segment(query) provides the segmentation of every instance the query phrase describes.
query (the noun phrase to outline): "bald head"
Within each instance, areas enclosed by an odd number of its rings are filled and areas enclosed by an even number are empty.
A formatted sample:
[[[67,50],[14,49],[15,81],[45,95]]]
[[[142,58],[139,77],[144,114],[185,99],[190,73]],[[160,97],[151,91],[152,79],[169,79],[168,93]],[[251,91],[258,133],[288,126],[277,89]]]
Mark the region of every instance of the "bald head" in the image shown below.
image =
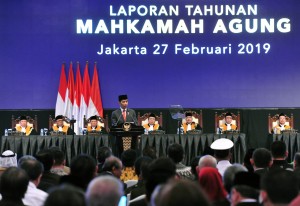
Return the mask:
[[[199,160],[198,167],[198,169],[200,169],[204,167],[211,167],[216,168],[217,162],[216,158],[212,157],[214,156],[208,155],[204,155],[206,156],[202,156]]]
[[[107,175],[98,177],[91,181],[87,189],[86,196],[87,202],[87,206],[117,206],[121,197],[123,194],[123,185],[120,180],[119,180],[112,176]]]

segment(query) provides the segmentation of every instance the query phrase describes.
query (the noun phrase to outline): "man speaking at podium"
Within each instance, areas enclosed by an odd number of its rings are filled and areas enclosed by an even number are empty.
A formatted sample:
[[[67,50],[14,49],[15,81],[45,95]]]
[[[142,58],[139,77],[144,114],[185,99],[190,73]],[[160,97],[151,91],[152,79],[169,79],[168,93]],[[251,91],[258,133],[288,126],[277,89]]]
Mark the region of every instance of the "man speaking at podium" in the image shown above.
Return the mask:
[[[121,125],[120,128],[126,122],[133,123],[131,124],[137,125],[137,120],[135,111],[133,109],[129,109],[128,106],[128,99],[127,95],[120,95],[118,99],[119,101],[120,108],[112,112],[111,118],[112,126],[117,126]],[[120,156],[123,151],[123,140],[124,138],[124,143],[126,143],[126,138],[122,137],[116,137],[116,145]],[[131,142],[131,147],[132,149],[136,149],[137,143],[137,137],[132,137]]]

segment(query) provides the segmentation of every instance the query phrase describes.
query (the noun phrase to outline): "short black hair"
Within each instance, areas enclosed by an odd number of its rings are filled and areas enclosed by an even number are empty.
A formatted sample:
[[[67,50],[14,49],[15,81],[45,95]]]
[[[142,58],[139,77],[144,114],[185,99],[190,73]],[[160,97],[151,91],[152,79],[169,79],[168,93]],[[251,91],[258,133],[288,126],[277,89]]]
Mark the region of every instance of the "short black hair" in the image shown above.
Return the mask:
[[[121,158],[122,162],[125,167],[133,167],[137,157],[137,155],[136,151],[132,149],[127,149],[129,150],[124,151],[121,156]]]
[[[197,168],[199,161],[201,157],[202,156],[198,156],[194,157],[191,161],[191,171],[195,176],[196,179],[198,177],[196,168]]]
[[[63,151],[60,149],[58,148],[60,147],[51,147],[50,150],[52,153],[54,160],[54,165],[62,165],[65,159],[65,155]]]
[[[143,157],[139,157],[135,162],[135,172],[139,177],[142,173],[143,179],[146,179],[148,175],[149,171],[149,166],[152,161],[153,161],[150,157],[144,156]]]
[[[38,160],[28,159],[29,160],[22,161],[20,165],[19,164],[19,168],[23,169],[27,174],[30,180],[32,181],[37,179],[43,172],[43,165]]]
[[[94,177],[95,173],[96,166],[96,161],[92,156],[85,154],[81,154],[77,156],[76,156],[72,159],[70,167],[71,173],[72,176],[76,178],[81,178],[83,181],[88,183]]]
[[[49,195],[46,200],[44,204],[44,206],[54,206],[52,205],[59,206],[71,205],[74,206],[85,206],[85,197],[83,191],[80,190],[80,189],[70,185],[60,185],[62,186],[55,187],[51,189]]]
[[[105,146],[101,147],[98,150],[97,155],[97,159],[99,163],[104,163],[106,158],[111,156],[112,154],[112,152],[110,148]]]
[[[295,175],[292,171],[289,171],[281,169],[276,169],[272,170],[262,177],[261,182],[261,189],[265,191],[273,204],[289,204],[298,194],[298,181]]]
[[[183,148],[180,144],[174,143],[172,144],[168,147],[168,157],[174,161],[176,163],[177,163],[181,162],[184,156],[184,152]]]
[[[49,149],[45,149],[40,151],[36,154],[35,158],[42,163],[44,167],[44,171],[46,172],[50,171],[53,165],[54,161],[53,154],[52,156],[52,151]]]
[[[152,192],[153,192],[156,186],[160,184],[165,183],[172,177],[175,177],[176,173],[176,166],[172,160],[168,158],[162,157],[153,161],[149,166],[149,175],[146,180],[146,196],[148,200],[150,200]]]
[[[287,151],[286,144],[282,141],[274,141],[271,145],[271,153],[274,159],[275,158],[281,158],[285,157],[286,151]]]
[[[143,156],[147,156],[153,159],[156,159],[157,158],[156,153],[156,151],[154,147],[147,146],[143,149],[142,154]]]
[[[232,187],[235,188],[241,195],[242,196],[245,198],[258,199],[259,195],[259,190],[256,189],[246,185],[236,185]]]
[[[7,169],[6,169],[1,176],[0,187],[0,191],[3,200],[21,200],[24,196],[27,190],[27,189],[29,182],[29,178],[26,172],[22,169],[15,167],[11,167]]]
[[[271,152],[268,150],[264,148],[260,148],[256,149],[253,153],[252,158],[254,162],[254,165],[259,168],[265,168],[269,167],[269,165],[272,160]]]

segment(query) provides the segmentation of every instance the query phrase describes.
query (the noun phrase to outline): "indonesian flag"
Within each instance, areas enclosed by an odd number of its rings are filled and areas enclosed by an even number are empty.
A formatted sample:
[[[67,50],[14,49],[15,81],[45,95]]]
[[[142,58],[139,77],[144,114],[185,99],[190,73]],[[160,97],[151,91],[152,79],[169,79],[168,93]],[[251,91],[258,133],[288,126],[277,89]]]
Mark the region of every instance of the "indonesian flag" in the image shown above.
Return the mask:
[[[65,65],[63,62],[62,66],[60,78],[60,80],[58,92],[56,103],[55,114],[55,116],[64,114],[65,99],[67,87],[67,82],[65,70]]]
[[[87,62],[85,67],[83,79],[82,90],[81,96],[80,113],[79,117],[82,121],[82,128],[84,128],[83,121],[84,116],[86,116],[87,119],[87,113],[90,97],[90,90],[91,86],[90,85],[90,81],[88,67],[88,62]]]
[[[68,85],[65,98],[65,103],[64,112],[63,114],[69,118],[72,119],[73,108],[74,100],[74,77],[72,65],[72,61],[70,64],[68,80]]]
[[[77,63],[76,79],[75,88],[73,111],[73,115],[75,120],[76,118],[76,122],[74,125],[74,132],[79,135],[82,128],[82,118],[80,118],[80,111],[79,113],[81,101],[82,87],[82,81],[81,76],[79,63]]]
[[[103,109],[102,102],[99,85],[98,75],[96,63],[95,63],[94,67],[94,71],[91,90],[91,95],[88,108],[88,117],[92,116],[93,115],[98,115],[102,117],[103,117]]]

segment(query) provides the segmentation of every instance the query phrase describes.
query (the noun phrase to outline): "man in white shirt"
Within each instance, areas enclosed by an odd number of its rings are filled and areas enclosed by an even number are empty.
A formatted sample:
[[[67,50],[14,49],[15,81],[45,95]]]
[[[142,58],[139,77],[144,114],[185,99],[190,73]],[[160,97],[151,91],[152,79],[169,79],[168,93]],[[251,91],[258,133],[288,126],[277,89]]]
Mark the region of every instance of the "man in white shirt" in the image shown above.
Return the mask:
[[[231,166],[230,160],[231,158],[231,154],[230,150],[234,145],[232,141],[228,139],[224,138],[221,138],[216,140],[211,144],[210,148],[214,150],[215,157],[217,160],[217,168],[222,177],[223,177],[224,173],[227,168]]]
[[[38,185],[42,176],[43,170],[43,166],[39,161],[32,159],[28,159],[23,161],[22,161],[18,167],[26,171],[30,180],[28,186],[27,191],[24,196],[23,201],[24,205],[37,206],[43,206],[45,201],[48,196],[49,195],[45,192],[37,188]]]

